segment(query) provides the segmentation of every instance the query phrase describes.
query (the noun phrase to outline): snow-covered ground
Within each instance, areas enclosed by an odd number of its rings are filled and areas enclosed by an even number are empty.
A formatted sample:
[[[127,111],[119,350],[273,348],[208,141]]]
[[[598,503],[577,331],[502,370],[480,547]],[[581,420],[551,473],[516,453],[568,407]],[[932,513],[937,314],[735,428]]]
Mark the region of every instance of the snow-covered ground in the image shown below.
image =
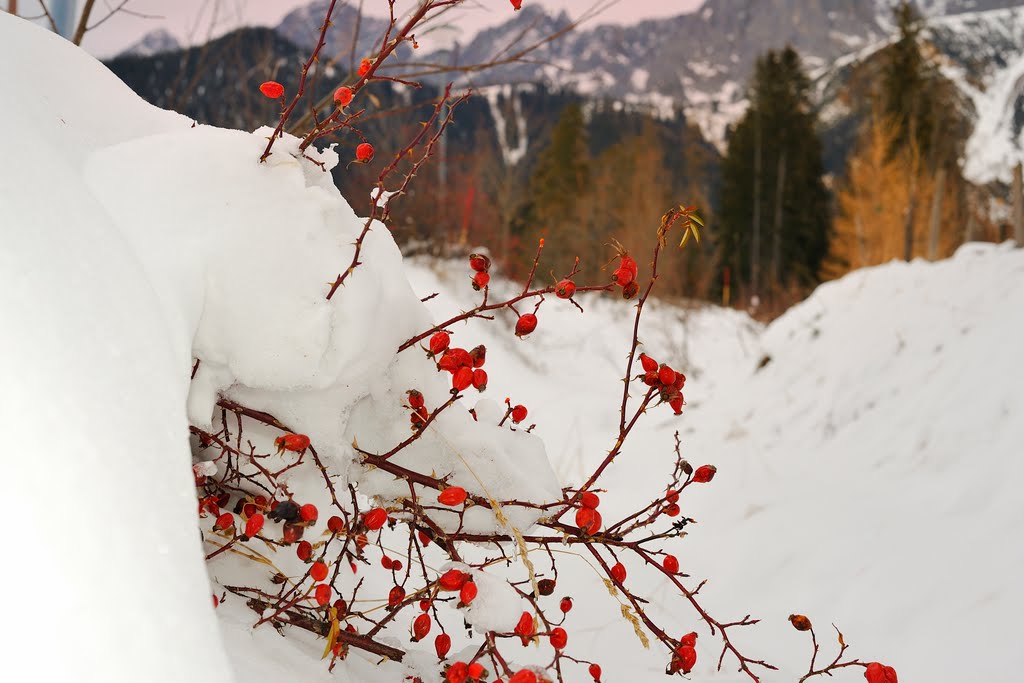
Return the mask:
[[[465,263],[416,261],[403,265],[385,229],[372,231],[364,261],[338,300],[323,302],[323,286],[345,262],[358,221],[321,171],[281,152],[259,167],[260,136],[205,128],[142,103],[99,64],[56,37],[0,13],[0,43],[20,59],[0,62],[4,161],[0,168],[0,378],[0,429],[9,437],[5,457],[10,532],[0,571],[7,614],[0,679],[55,681],[229,681],[360,681],[397,681],[403,672],[355,653],[330,676],[320,656],[323,641],[252,626],[254,614],[234,595],[213,611],[209,587],[237,580],[247,568],[225,555],[204,566],[186,427],[208,419],[216,391],[224,391],[305,427],[342,471],[348,442],[391,439],[388,397],[414,383],[441,396],[445,390],[414,353],[394,364],[390,349],[428,323],[476,303]],[[1024,665],[1018,620],[1024,604],[1020,582],[1024,422],[1020,341],[1024,333],[1024,249],[972,243],[943,263],[885,264],[829,284],[765,329],[737,311],[652,304],[640,334],[648,353],[687,372],[688,408],[680,419],[653,409],[605,478],[602,511],[608,519],[662,493],[678,429],[685,458],[719,467],[713,483],[686,491],[683,514],[699,521],[673,549],[692,579],[711,578],[700,595],[722,621],[752,614],[763,623],[734,635],[747,652],[781,667],[765,681],[795,681],[805,671],[811,644],[785,621],[795,611],[813,619],[829,660],[835,644],[828,624],[840,626],[855,657],[891,663],[905,681],[1015,681]],[[526,403],[540,439],[483,432],[455,416],[439,426],[453,444],[427,441],[417,454],[449,465],[445,449],[501,454],[490,484],[551,494],[550,471],[564,484],[578,483],[612,445],[632,308],[622,300],[582,298],[585,315],[564,301],[546,301],[536,333],[519,341],[508,316],[455,328],[455,336],[488,346],[489,396]],[[643,649],[590,565],[566,548],[558,588],[577,599],[567,623],[573,649],[602,663],[606,680],[661,680],[666,654]],[[700,632],[694,680],[741,681],[730,659],[715,673],[720,644],[655,574],[630,566],[630,578],[652,598],[651,614],[675,633]],[[386,493],[388,482],[343,471],[367,491]],[[540,661],[539,647],[523,649],[520,662]],[[835,676],[839,682],[862,680],[855,667]],[[192,356],[204,358],[195,382],[189,383]],[[405,625],[384,634],[407,645]],[[583,667],[569,671],[567,680],[588,680]],[[437,292],[424,309],[415,300]]]

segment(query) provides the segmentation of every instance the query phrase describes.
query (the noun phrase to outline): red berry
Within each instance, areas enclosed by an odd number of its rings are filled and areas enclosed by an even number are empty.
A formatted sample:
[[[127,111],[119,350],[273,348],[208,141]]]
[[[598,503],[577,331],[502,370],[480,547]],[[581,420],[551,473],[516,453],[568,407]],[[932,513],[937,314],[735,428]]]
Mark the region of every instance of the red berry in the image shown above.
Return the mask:
[[[339,617],[345,615],[347,612],[347,604],[345,600],[339,598],[339,599],[334,602],[333,606],[336,611]]]
[[[556,583],[554,579],[547,578],[539,580],[537,586],[539,594],[542,596],[546,596],[550,595],[555,591]]]
[[[685,404],[684,398],[680,395],[669,401],[670,406],[673,410],[676,415],[682,415],[682,409]]]
[[[325,580],[328,574],[328,566],[324,563],[319,561],[312,564],[309,571],[310,576],[316,581],[320,582]]]
[[[438,500],[442,505],[451,506],[457,506],[463,504],[467,498],[467,493],[464,488],[457,486],[453,486],[445,489],[438,495]]]
[[[617,563],[613,566],[612,566],[610,571],[612,578],[620,584],[624,582],[626,578],[627,574],[625,567],[621,563]]]
[[[216,595],[212,595],[213,608],[214,606],[215,610],[219,605],[219,600],[217,596]]]
[[[693,475],[693,481],[696,483],[708,483],[713,479],[716,473],[717,469],[714,465],[703,465],[696,469]]]
[[[663,509],[664,514],[671,517],[675,517],[679,515],[681,511],[679,505],[674,503],[666,505]]]
[[[393,568],[394,562],[391,558],[384,554],[381,559],[381,564],[384,569],[390,570]]]
[[[521,10],[522,0],[510,0],[511,3],[515,11]],[[516,683],[523,683],[520,681],[516,681]]]
[[[439,354],[447,350],[450,344],[450,335],[446,332],[441,331],[437,332],[430,338],[429,343],[430,352],[435,355]]]
[[[600,666],[596,663],[592,663],[588,668],[588,672],[595,681],[599,681],[601,676],[602,670]]]
[[[451,591],[459,591],[469,578],[467,574],[457,569],[450,569],[440,576],[438,583],[442,590]]]
[[[414,411],[409,417],[414,429],[418,429],[425,425],[429,417],[429,413],[425,407],[426,406],[421,406]]]
[[[374,155],[374,147],[369,143],[364,142],[358,145],[356,149],[356,159],[360,162],[365,163],[370,161]]]
[[[284,93],[284,86],[275,81],[266,81],[259,86],[261,93],[268,98],[275,99],[282,97]]]
[[[452,378],[452,386],[457,391],[463,391],[472,385],[473,375],[473,369],[466,367],[460,367],[455,373]]]
[[[674,385],[676,378],[676,374],[672,368],[664,364],[660,366],[658,373],[659,375],[659,380],[663,385],[670,386]]]
[[[263,515],[259,513],[256,513],[247,520],[245,528],[245,535],[248,537],[254,537],[260,532],[264,525],[265,520]]]
[[[419,601],[419,607],[422,612],[428,612],[433,602],[429,599],[423,599]]]
[[[659,381],[657,371],[650,371],[646,372],[643,378],[643,382],[648,386],[652,387],[657,385]]]
[[[328,584],[322,583],[317,586],[314,593],[315,601],[321,606],[325,606],[329,604],[332,596],[332,587]]]
[[[339,107],[343,108],[350,104],[353,98],[353,92],[348,86],[340,86],[335,92],[333,97],[335,104]]]
[[[533,629],[534,623],[533,616],[528,612],[523,612],[514,629],[514,633],[525,639],[527,637],[533,634]]]
[[[339,533],[345,529],[345,524],[342,518],[336,515],[330,517],[327,524],[328,530],[334,533]]]
[[[633,279],[635,279],[638,273],[638,268],[637,264],[633,258],[627,254],[622,256],[619,267],[631,273]]]
[[[227,512],[218,516],[213,527],[213,531],[225,530],[230,529],[234,532],[234,517],[231,513]]]
[[[872,662],[867,665],[864,675],[868,683],[898,683],[896,671],[892,667],[883,665],[877,662]]]
[[[416,409],[424,406],[424,398],[422,393],[414,389],[407,392],[409,404],[409,407]]]
[[[583,507],[588,508],[595,509],[599,507],[600,501],[599,497],[594,493],[590,491],[585,491],[581,497],[581,503]]]
[[[573,606],[573,602],[571,597],[565,597],[561,599],[559,604],[559,608],[563,613],[567,613],[571,610]]]
[[[429,615],[425,613],[422,613],[416,617],[413,624],[413,641],[415,642],[420,640],[426,636],[429,632],[431,627],[431,619]]]
[[[536,675],[531,669],[522,669],[516,673],[509,679],[509,683],[539,683]],[[518,10],[522,0],[512,0],[513,6]]]
[[[639,285],[634,281],[625,285],[622,290],[622,297],[626,300],[630,300],[636,297],[639,292]]]
[[[478,345],[469,352],[472,362],[474,368],[480,368],[485,364],[486,358],[486,354],[487,348],[483,345]]]
[[[486,371],[481,368],[477,368],[473,370],[472,383],[474,388],[481,392],[486,391],[488,377]]]
[[[358,75],[361,77],[365,76],[369,71],[372,66],[371,59],[363,58],[360,63],[358,71]]]
[[[472,279],[472,284],[475,291],[478,291],[488,286],[490,278],[489,274],[486,272],[477,272]]]
[[[440,661],[443,660],[446,654],[450,651],[451,645],[451,639],[448,634],[442,633],[435,637],[435,651]]]
[[[301,452],[310,446],[310,440],[308,436],[301,434],[296,434],[288,433],[275,439],[275,444],[279,453],[286,450],[296,452]]]
[[[669,489],[666,493],[665,499],[667,503],[677,503],[679,499],[679,492],[673,489]]]
[[[296,524],[285,524],[283,527],[282,540],[284,544],[291,544],[301,539],[304,532],[304,526]]]
[[[469,667],[465,662],[457,661],[452,664],[448,669],[446,673],[446,678],[449,683],[464,683],[468,680],[469,674]]]
[[[663,568],[668,572],[674,574],[679,572],[679,560],[673,555],[669,554],[664,557],[662,564]]]
[[[405,589],[400,586],[395,586],[389,591],[388,602],[389,607],[394,607],[400,604],[405,599],[406,593]]]
[[[590,508],[581,508],[577,510],[575,518],[576,524],[583,532],[589,535],[594,535],[600,530],[601,522],[601,515],[597,510]]]
[[[478,662],[474,662],[469,664],[468,671],[469,677],[474,680],[478,680],[484,673],[484,669],[483,665]]]
[[[557,627],[552,629],[549,640],[553,648],[560,650],[566,646],[567,642],[567,633],[562,627]]]
[[[673,659],[673,668],[681,669],[684,674],[688,674],[692,669],[696,662],[697,655],[694,647],[688,646],[682,646],[677,649]]]
[[[537,328],[537,318],[535,314],[531,313],[527,313],[518,318],[515,328],[515,332],[516,336],[522,337],[530,334]]]
[[[511,413],[511,418],[515,423],[519,423],[523,422],[526,418],[528,413],[526,407],[520,404],[512,408]]]
[[[421,545],[426,546],[430,544],[431,540],[429,536],[425,532],[418,530],[417,535],[419,541]]]
[[[563,279],[556,284],[555,291],[556,296],[561,299],[569,299],[576,293],[576,285],[571,279]]]
[[[462,587],[460,591],[460,602],[464,605],[469,605],[474,600],[478,593],[477,585],[471,581],[467,581]]]
[[[301,541],[298,545],[296,551],[297,557],[304,562],[308,561],[311,557],[313,549],[311,544],[307,541]]]
[[[650,372],[658,370],[658,363],[652,358],[645,354],[642,354],[638,357],[645,372]]]
[[[682,637],[680,640],[680,645],[683,646],[695,647],[698,636],[697,632],[690,632]]]
[[[479,273],[485,272],[489,270],[491,262],[487,255],[474,253],[470,255],[470,265],[473,270]]]
[[[318,518],[318,510],[314,504],[305,504],[300,507],[300,515],[303,520],[307,522],[315,522]]]
[[[403,564],[401,560],[394,560],[392,564],[392,568],[395,572],[399,572],[403,569]]]
[[[363,522],[367,529],[371,531],[382,528],[388,520],[388,512],[382,508],[378,507],[372,509],[363,515]]]

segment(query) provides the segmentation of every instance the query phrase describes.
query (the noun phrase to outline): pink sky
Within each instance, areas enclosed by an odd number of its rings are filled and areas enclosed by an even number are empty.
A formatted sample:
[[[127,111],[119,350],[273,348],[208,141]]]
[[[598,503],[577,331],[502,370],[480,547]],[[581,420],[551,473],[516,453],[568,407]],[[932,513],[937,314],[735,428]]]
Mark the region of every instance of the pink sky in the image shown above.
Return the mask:
[[[216,36],[242,25],[275,25],[292,9],[307,4],[310,0],[130,0],[125,8],[152,18],[118,14],[86,35],[84,47],[101,58],[116,54],[151,30],[164,27],[182,42],[201,42],[211,35]],[[675,15],[694,10],[702,4],[702,0],[621,0],[603,12],[597,23],[631,23],[645,19]],[[504,21],[511,15],[512,9],[508,0],[470,0],[458,23],[468,32]],[[571,16],[577,16],[592,6],[596,0],[524,0],[524,4],[539,4],[551,9],[565,9]],[[368,12],[386,12],[386,0],[364,0],[364,6]],[[107,6],[117,6],[116,0],[98,0],[93,15],[96,19],[103,18]],[[19,0],[19,14],[26,15],[35,10],[33,0]],[[416,0],[399,0],[399,5],[412,5]],[[48,6],[61,1],[49,0]],[[6,7],[6,2],[0,0],[0,6]],[[84,3],[78,0],[79,8]]]

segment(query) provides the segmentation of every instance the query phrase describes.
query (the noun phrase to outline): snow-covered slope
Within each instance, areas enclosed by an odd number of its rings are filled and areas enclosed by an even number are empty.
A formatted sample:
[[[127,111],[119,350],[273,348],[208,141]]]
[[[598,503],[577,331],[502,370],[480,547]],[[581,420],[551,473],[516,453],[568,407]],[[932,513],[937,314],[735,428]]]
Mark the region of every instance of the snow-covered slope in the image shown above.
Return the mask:
[[[627,510],[628,501],[657,495],[656,485],[670,468],[673,430],[681,430],[684,456],[694,463],[713,462],[720,470],[711,487],[694,492],[682,513],[700,520],[682,545],[686,572],[712,580],[702,593],[712,609],[731,619],[749,613],[764,620],[741,639],[783,669],[765,676],[766,681],[793,681],[806,672],[810,643],[790,628],[786,615],[805,612],[817,625],[827,655],[835,656],[830,622],[842,628],[855,656],[887,658],[905,680],[950,683],[966,680],[1010,683],[1024,664],[1024,652],[1013,644],[1024,592],[1016,577],[1024,560],[1024,545],[1015,541],[1024,518],[1024,502],[1017,490],[1024,477],[1024,400],[1017,389],[1024,380],[1017,341],[1024,335],[1024,249],[969,243],[948,261],[889,264],[855,273],[823,287],[764,330],[739,313],[714,309],[655,308],[640,335],[649,353],[688,370],[688,409],[680,421],[654,411],[645,428],[610,472],[611,490],[602,498],[610,516]],[[630,310],[617,301],[588,304],[586,314],[546,307],[537,332],[525,343],[481,325],[472,331],[488,343],[492,386],[529,404],[561,476],[573,482],[597,464],[611,445]],[[612,680],[661,680],[664,660],[640,651],[623,653],[634,637],[585,563],[568,573],[578,597],[573,627],[585,629],[588,651],[609,653],[601,662]],[[423,294],[443,292],[429,303],[437,316],[468,306],[473,297],[456,266],[422,264],[411,272],[413,284]],[[713,672],[718,650],[705,630],[694,680],[744,681],[732,671]],[[693,614],[677,610],[658,614],[683,632],[699,626]],[[837,674],[840,682],[864,680],[859,671]],[[961,652],[963,657],[938,657],[938,652]]]

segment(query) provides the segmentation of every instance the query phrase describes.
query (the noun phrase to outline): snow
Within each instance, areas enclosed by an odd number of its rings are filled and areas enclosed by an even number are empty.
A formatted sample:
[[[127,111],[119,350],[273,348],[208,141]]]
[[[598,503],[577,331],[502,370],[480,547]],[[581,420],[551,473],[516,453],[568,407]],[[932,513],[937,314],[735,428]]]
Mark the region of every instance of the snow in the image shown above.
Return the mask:
[[[205,564],[196,506],[188,426],[209,424],[218,393],[271,413],[312,437],[340,486],[357,484],[363,504],[407,494],[390,477],[355,466],[351,443],[371,452],[388,448],[409,433],[403,392],[415,386],[434,407],[449,398],[448,384],[418,349],[394,355],[399,342],[477,302],[462,262],[404,260],[384,226],[374,226],[363,245],[363,263],[329,303],[324,284],[349,262],[362,224],[317,165],[295,157],[295,139],[280,140],[266,165],[255,163],[269,133],[214,130],[144,104],[93,59],[46,32],[0,13],[0,41],[33,70],[0,62],[0,80],[16,105],[2,109],[5,163],[0,168],[0,214],[5,217],[0,264],[0,316],[11,324],[0,337],[0,429],[10,436],[6,459],[12,549],[0,571],[17,631],[4,636],[12,655],[0,659],[2,680],[149,681],[386,681],[437,676],[436,658],[413,653],[401,664],[354,653],[330,675],[320,658],[324,642],[291,628],[284,639],[232,594],[214,612],[210,596],[229,584],[260,580],[260,568],[228,552]],[[603,479],[601,513],[610,520],[663,493],[677,429],[686,459],[719,467],[713,483],[689,488],[679,502],[696,523],[671,548],[695,583],[710,576],[700,598],[723,621],[751,614],[763,622],[735,636],[745,651],[781,666],[763,681],[793,681],[805,672],[811,643],[785,621],[792,611],[810,615],[830,660],[833,622],[843,630],[853,656],[892,663],[905,681],[1011,681],[1024,662],[1016,637],[1024,593],[1018,578],[1024,550],[1019,542],[1024,401],[1018,340],[1024,332],[1024,249],[969,243],[947,261],[886,264],[829,283],[766,328],[735,311],[651,302],[640,333],[646,352],[686,372],[688,408],[680,419],[654,408]],[[612,446],[633,308],[619,299],[579,297],[585,313],[556,298],[544,302],[537,331],[520,341],[509,313],[452,327],[454,344],[488,346],[489,391],[442,413],[415,446],[395,457],[492,499],[557,497],[560,485],[578,484]],[[560,547],[556,599],[572,594],[576,605],[566,620],[571,655],[597,659],[609,680],[662,680],[666,653],[643,649],[594,567],[571,546]],[[628,563],[629,583],[650,599],[650,615],[675,634],[699,631],[696,680],[744,681],[727,655],[722,673],[713,672],[721,644],[656,573]],[[509,628],[524,606],[507,582],[532,578],[512,546],[508,562],[473,571],[480,595],[464,614],[475,629]],[[466,516],[468,530],[528,529],[536,514],[506,510],[507,525],[481,506]],[[384,580],[363,565],[336,584],[348,592],[361,580],[364,608],[381,607]],[[306,467],[286,481],[298,499],[325,506],[323,484]],[[497,428],[505,395],[528,406],[535,430]],[[511,650],[517,666],[550,661],[547,642]],[[383,642],[408,647],[408,623],[392,624],[380,634]],[[248,426],[245,434],[261,451],[272,451],[270,431]],[[379,537],[385,552],[401,552],[402,524]],[[473,652],[480,638],[453,632],[453,654]],[[295,555],[282,552],[274,561],[287,576],[301,571]],[[426,549],[428,571],[450,567],[438,548]],[[537,576],[552,575],[547,552],[530,555]],[[583,666],[565,667],[566,681],[589,681]],[[518,286],[494,277],[492,298]],[[467,546],[462,557],[472,563],[489,549]],[[860,670],[838,672],[837,683],[860,681]],[[329,149],[314,156],[329,167],[338,161]],[[452,514],[437,510],[434,521],[448,527]]]

